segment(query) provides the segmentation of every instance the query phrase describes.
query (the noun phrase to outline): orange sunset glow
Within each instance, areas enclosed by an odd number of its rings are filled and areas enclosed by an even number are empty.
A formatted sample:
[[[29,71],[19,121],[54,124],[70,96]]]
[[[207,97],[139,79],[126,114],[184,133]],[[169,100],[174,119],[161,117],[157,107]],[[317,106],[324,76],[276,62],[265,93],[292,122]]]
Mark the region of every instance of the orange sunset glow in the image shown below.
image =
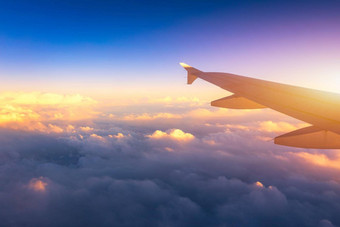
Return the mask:
[[[29,188],[37,192],[45,192],[46,190],[46,188],[48,184],[46,182],[45,183],[41,177],[39,178],[35,178],[31,179],[28,185],[28,189]]]

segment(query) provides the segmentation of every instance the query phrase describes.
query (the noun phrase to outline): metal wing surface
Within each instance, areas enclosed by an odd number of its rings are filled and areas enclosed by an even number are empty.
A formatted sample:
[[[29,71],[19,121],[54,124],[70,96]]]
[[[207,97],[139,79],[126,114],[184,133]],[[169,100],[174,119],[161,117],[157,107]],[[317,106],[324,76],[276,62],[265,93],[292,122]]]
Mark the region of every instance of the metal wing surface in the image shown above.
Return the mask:
[[[269,108],[310,124],[313,126],[297,130],[275,138],[274,141],[277,144],[296,147],[308,148],[331,149],[336,149],[340,148],[340,94],[331,93],[312,89],[278,83],[247,77],[228,73],[208,72],[204,72],[183,63],[180,64],[188,71],[188,84],[193,83],[195,79],[199,78],[211,83],[233,93],[233,95],[216,100],[210,103],[213,106],[238,109],[246,109]]]

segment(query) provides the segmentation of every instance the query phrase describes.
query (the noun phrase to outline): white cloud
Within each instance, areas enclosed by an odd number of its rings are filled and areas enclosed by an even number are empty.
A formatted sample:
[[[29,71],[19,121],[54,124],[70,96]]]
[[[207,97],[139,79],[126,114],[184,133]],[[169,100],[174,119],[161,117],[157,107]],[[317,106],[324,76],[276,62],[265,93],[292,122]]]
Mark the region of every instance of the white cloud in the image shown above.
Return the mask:
[[[172,129],[165,132],[164,132],[160,130],[156,130],[153,134],[147,136],[150,138],[153,139],[170,139],[184,142],[193,140],[196,137],[190,133],[183,132],[182,130],[178,129]]]

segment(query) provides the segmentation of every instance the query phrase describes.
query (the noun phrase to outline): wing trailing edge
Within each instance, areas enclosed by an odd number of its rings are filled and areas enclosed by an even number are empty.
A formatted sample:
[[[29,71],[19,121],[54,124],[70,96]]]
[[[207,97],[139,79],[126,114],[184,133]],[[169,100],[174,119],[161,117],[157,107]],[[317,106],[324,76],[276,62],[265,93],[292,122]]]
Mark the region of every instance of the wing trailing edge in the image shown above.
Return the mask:
[[[274,143],[280,145],[295,147],[305,148],[324,149],[340,149],[340,135],[336,133],[326,130],[321,129],[314,126],[310,126],[305,128],[299,129],[289,133],[279,136],[274,139]]]

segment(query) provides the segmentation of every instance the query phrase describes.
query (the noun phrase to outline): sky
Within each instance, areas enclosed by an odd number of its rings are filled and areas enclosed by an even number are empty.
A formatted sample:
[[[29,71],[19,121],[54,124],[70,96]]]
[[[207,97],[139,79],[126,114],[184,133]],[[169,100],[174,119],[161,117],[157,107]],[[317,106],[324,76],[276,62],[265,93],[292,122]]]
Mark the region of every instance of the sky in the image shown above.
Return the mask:
[[[274,145],[272,138],[309,125],[271,110],[233,110],[210,107],[210,101],[230,95],[230,93],[198,79],[193,85],[186,85],[186,71],[177,63],[184,62],[204,71],[227,72],[262,79],[340,93],[340,0],[315,1],[226,1],[218,0],[158,1],[60,0],[0,1],[0,204],[0,226],[316,226],[323,227],[340,226],[340,150],[324,150],[293,148]]]

